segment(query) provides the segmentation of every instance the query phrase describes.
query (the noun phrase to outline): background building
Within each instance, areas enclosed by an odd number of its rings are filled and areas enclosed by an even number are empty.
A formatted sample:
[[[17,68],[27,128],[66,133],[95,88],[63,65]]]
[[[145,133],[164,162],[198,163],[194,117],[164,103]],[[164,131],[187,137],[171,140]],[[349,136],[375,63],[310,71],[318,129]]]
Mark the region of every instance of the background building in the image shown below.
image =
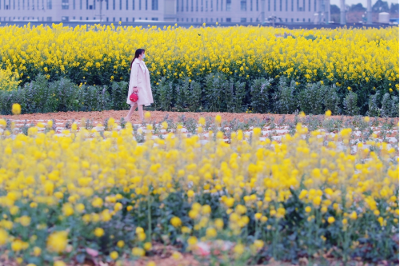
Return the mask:
[[[0,0],[0,21],[77,21],[132,22],[141,20],[175,22],[201,23],[230,22],[240,23],[251,22],[261,22],[263,15],[266,19],[276,16],[276,22],[308,22],[312,23],[317,21],[326,22],[330,20],[330,0]],[[264,14],[261,13],[264,6]]]
[[[257,22],[261,21],[262,15],[262,8],[264,5],[265,15],[265,19],[275,15],[277,22],[314,22],[319,11],[321,11],[321,21],[329,21],[330,4],[328,0],[239,0],[177,0],[177,22],[184,22]]]

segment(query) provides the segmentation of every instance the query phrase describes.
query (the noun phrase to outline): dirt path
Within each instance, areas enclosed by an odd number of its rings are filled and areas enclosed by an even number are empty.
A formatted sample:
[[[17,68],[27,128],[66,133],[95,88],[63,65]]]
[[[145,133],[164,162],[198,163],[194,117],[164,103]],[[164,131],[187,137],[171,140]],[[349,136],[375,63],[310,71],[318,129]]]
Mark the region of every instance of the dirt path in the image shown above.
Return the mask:
[[[92,120],[101,123],[106,119],[111,117],[118,121],[127,114],[127,110],[114,111],[113,109],[108,111],[95,112],[68,112],[46,113],[23,114],[15,116],[9,115],[0,116],[0,118],[5,118],[13,120],[26,120],[33,122],[42,120],[46,121],[52,119],[54,119],[60,122],[74,119],[79,120],[83,118]],[[161,122],[168,114],[168,118],[177,121],[183,115],[187,118],[193,118],[197,120],[201,117],[215,117],[216,115],[220,115],[223,121],[230,121],[236,118],[241,121],[247,120],[251,118],[257,118],[262,119],[266,117],[275,117],[275,122],[282,118],[283,114],[265,114],[243,113],[231,113],[209,112],[194,113],[192,112],[175,112],[153,111],[149,111],[151,114],[151,121]],[[136,111],[129,122],[136,123],[140,123],[137,112]],[[291,121],[294,119],[294,115],[284,115],[286,121]],[[332,118],[340,118],[340,116],[335,116]],[[396,122],[398,122],[399,118],[395,118]]]

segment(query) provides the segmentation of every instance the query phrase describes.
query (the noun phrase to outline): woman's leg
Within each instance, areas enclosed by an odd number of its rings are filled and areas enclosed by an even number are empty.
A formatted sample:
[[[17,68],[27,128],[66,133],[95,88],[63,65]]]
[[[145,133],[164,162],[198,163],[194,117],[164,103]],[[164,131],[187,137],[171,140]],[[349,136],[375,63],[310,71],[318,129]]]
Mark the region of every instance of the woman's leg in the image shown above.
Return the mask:
[[[126,121],[129,121],[131,117],[137,106],[137,104],[135,103],[133,104],[132,104],[127,116],[123,119]]]
[[[138,109],[140,120],[143,121],[144,120],[143,109],[143,105],[138,105]]]

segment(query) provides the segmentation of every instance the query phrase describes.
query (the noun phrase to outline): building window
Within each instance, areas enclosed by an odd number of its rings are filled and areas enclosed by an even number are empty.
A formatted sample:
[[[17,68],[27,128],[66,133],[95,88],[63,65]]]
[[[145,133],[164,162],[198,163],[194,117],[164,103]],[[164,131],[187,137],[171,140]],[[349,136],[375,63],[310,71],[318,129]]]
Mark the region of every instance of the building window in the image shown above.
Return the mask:
[[[280,11],[282,11],[282,0],[280,0]]]
[[[314,10],[316,13],[317,9],[317,2],[318,1],[314,0]]]
[[[189,11],[189,0],[186,0],[186,11]]]
[[[158,10],[158,0],[152,0],[152,10]]]
[[[208,22],[208,18],[207,19],[206,17],[205,22]]]
[[[247,5],[246,0],[241,0],[240,4],[241,2],[241,11],[246,11],[246,3]]]
[[[226,18],[226,22],[231,22],[231,18]]]
[[[294,11],[294,0],[291,0],[291,11]]]
[[[203,12],[203,0],[201,0],[201,12]]]
[[[89,17],[86,17],[86,20],[89,20]]]
[[[201,22],[203,22],[203,18],[201,18]]]
[[[115,0],[113,0],[113,10],[115,10]]]
[[[62,0],[62,9],[67,10],[69,9],[69,0]]]
[[[286,17],[285,22],[288,22],[288,19]]]
[[[113,22],[115,22],[115,17],[113,17]]]
[[[158,21],[158,18],[154,17],[156,18],[151,18],[152,21]]]
[[[272,0],[268,0],[268,11],[270,11],[270,1]]]
[[[75,5],[76,0],[73,0],[73,9],[74,11],[76,6]]]
[[[47,17],[47,21],[52,21],[52,17]]]
[[[106,17],[106,22],[109,22],[109,17]]]
[[[305,18],[303,18],[303,22],[305,22]]]
[[[226,11],[231,11],[231,0],[226,0]]]
[[[191,22],[195,21],[193,20],[195,19],[191,18]]]
[[[253,11],[253,0],[250,0],[250,11]]]
[[[277,7],[276,3],[276,0],[274,0],[274,11],[276,11],[276,5]]]
[[[208,0],[205,0],[206,4],[205,9],[206,12],[210,11],[208,9]]]
[[[309,0],[309,4],[308,2],[309,7],[309,11],[311,11],[311,0]]]
[[[297,23],[299,20],[299,18],[297,18]]]
[[[285,5],[285,11],[288,11],[288,0],[286,0]]]
[[[126,19],[126,22],[129,22],[128,16]]]
[[[148,10],[148,0],[145,0],[145,10]]]
[[[61,20],[64,22],[69,21],[69,17],[67,16],[62,16]]]
[[[213,22],[213,19],[211,17],[210,22]]]
[[[82,17],[80,17],[80,20],[82,20]]]
[[[293,18],[291,18],[291,22],[293,22]]]
[[[120,5],[119,6],[121,11],[122,9],[122,0],[120,0]]]
[[[216,0],[216,11],[218,11],[219,1],[220,0]]]
[[[126,10],[129,10],[129,0],[126,0]]]
[[[191,0],[191,12],[195,11],[194,10],[194,4],[193,0]]]
[[[311,22],[311,19],[309,17],[308,22]]]
[[[196,22],[198,22],[198,18],[196,18]]]
[[[122,17],[120,17],[119,21],[122,21]]]
[[[196,11],[199,11],[199,0],[196,0]]]
[[[52,8],[52,0],[47,0],[47,9],[51,10]],[[23,0],[23,4],[24,6],[24,2]],[[51,17],[47,17],[50,18],[51,20]]]
[[[135,10],[135,0],[132,0],[132,10]]]
[[[246,22],[246,18],[241,18],[241,21],[239,22],[244,23]]]
[[[253,18],[250,18],[250,22],[253,22],[252,19]]]
[[[139,10],[141,10],[142,4],[141,6],[142,1],[140,0],[139,1]]]

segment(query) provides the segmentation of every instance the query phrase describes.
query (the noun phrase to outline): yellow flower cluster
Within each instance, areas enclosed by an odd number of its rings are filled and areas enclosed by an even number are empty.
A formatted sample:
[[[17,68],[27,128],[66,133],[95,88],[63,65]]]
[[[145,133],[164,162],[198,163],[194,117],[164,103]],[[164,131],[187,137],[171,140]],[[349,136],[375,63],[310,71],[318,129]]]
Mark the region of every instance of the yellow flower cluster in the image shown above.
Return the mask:
[[[17,89],[17,88],[20,83],[21,82],[17,80],[16,75],[11,72],[11,69],[5,69],[5,70],[0,68],[0,90],[12,91],[13,90]]]
[[[91,26],[64,27],[61,23],[50,28],[45,26],[31,27],[18,27],[8,26],[0,28],[0,67],[14,72],[17,76],[27,80],[40,73],[52,77],[66,76],[73,77],[78,84],[86,79],[91,84],[105,83],[105,81],[127,79],[131,60],[136,49],[145,47],[147,54],[146,60],[155,84],[164,76],[173,79],[188,77],[195,78],[211,72],[220,72],[245,78],[267,74],[274,77],[284,75],[300,81],[316,81],[325,80],[339,86],[350,86],[375,82],[387,81],[386,86],[393,88],[399,79],[399,51],[398,28],[394,27],[383,29],[350,29],[290,30],[291,37],[279,37],[289,30],[280,28],[258,27],[232,27],[222,28],[218,27],[184,28],[169,27],[162,29],[154,27]],[[106,80],[98,80],[100,74]]]
[[[199,240],[239,239],[244,232],[256,235],[247,252],[253,254],[272,241],[278,241],[286,233],[279,231],[281,221],[290,221],[292,215],[305,215],[305,221],[298,224],[300,230],[310,231],[302,237],[311,237],[306,241],[327,241],[327,235],[339,242],[347,232],[353,237],[360,235],[367,240],[374,231],[391,235],[398,222],[399,209],[398,205],[399,173],[398,158],[393,148],[384,143],[367,142],[374,149],[358,144],[355,154],[348,148],[342,148],[336,143],[348,141],[351,130],[347,129],[334,136],[315,131],[311,133],[299,123],[293,136],[286,135],[280,144],[268,139],[261,141],[257,139],[261,131],[258,127],[253,130],[253,142],[244,141],[244,132],[232,132],[231,144],[224,143],[221,134],[216,134],[217,138],[204,144],[200,143],[198,135],[188,138],[181,134],[170,134],[164,139],[151,140],[151,133],[147,132],[147,141],[141,145],[132,139],[132,126],[129,122],[124,130],[108,132],[106,140],[98,133],[91,137],[86,129],[60,137],[51,131],[45,134],[32,129],[27,135],[19,134],[13,139],[2,135],[0,141],[0,244],[3,250],[11,250],[28,263],[32,257],[47,258],[49,253],[57,256],[65,251],[74,254],[72,248],[87,245],[100,247],[101,239],[107,242],[107,253],[113,261],[128,253],[136,259],[152,248],[151,239],[158,235],[162,239],[172,237],[171,232],[183,236],[190,250],[195,250]],[[239,260],[247,251],[247,246],[239,242],[233,249]],[[348,249],[347,242],[334,243]]]

